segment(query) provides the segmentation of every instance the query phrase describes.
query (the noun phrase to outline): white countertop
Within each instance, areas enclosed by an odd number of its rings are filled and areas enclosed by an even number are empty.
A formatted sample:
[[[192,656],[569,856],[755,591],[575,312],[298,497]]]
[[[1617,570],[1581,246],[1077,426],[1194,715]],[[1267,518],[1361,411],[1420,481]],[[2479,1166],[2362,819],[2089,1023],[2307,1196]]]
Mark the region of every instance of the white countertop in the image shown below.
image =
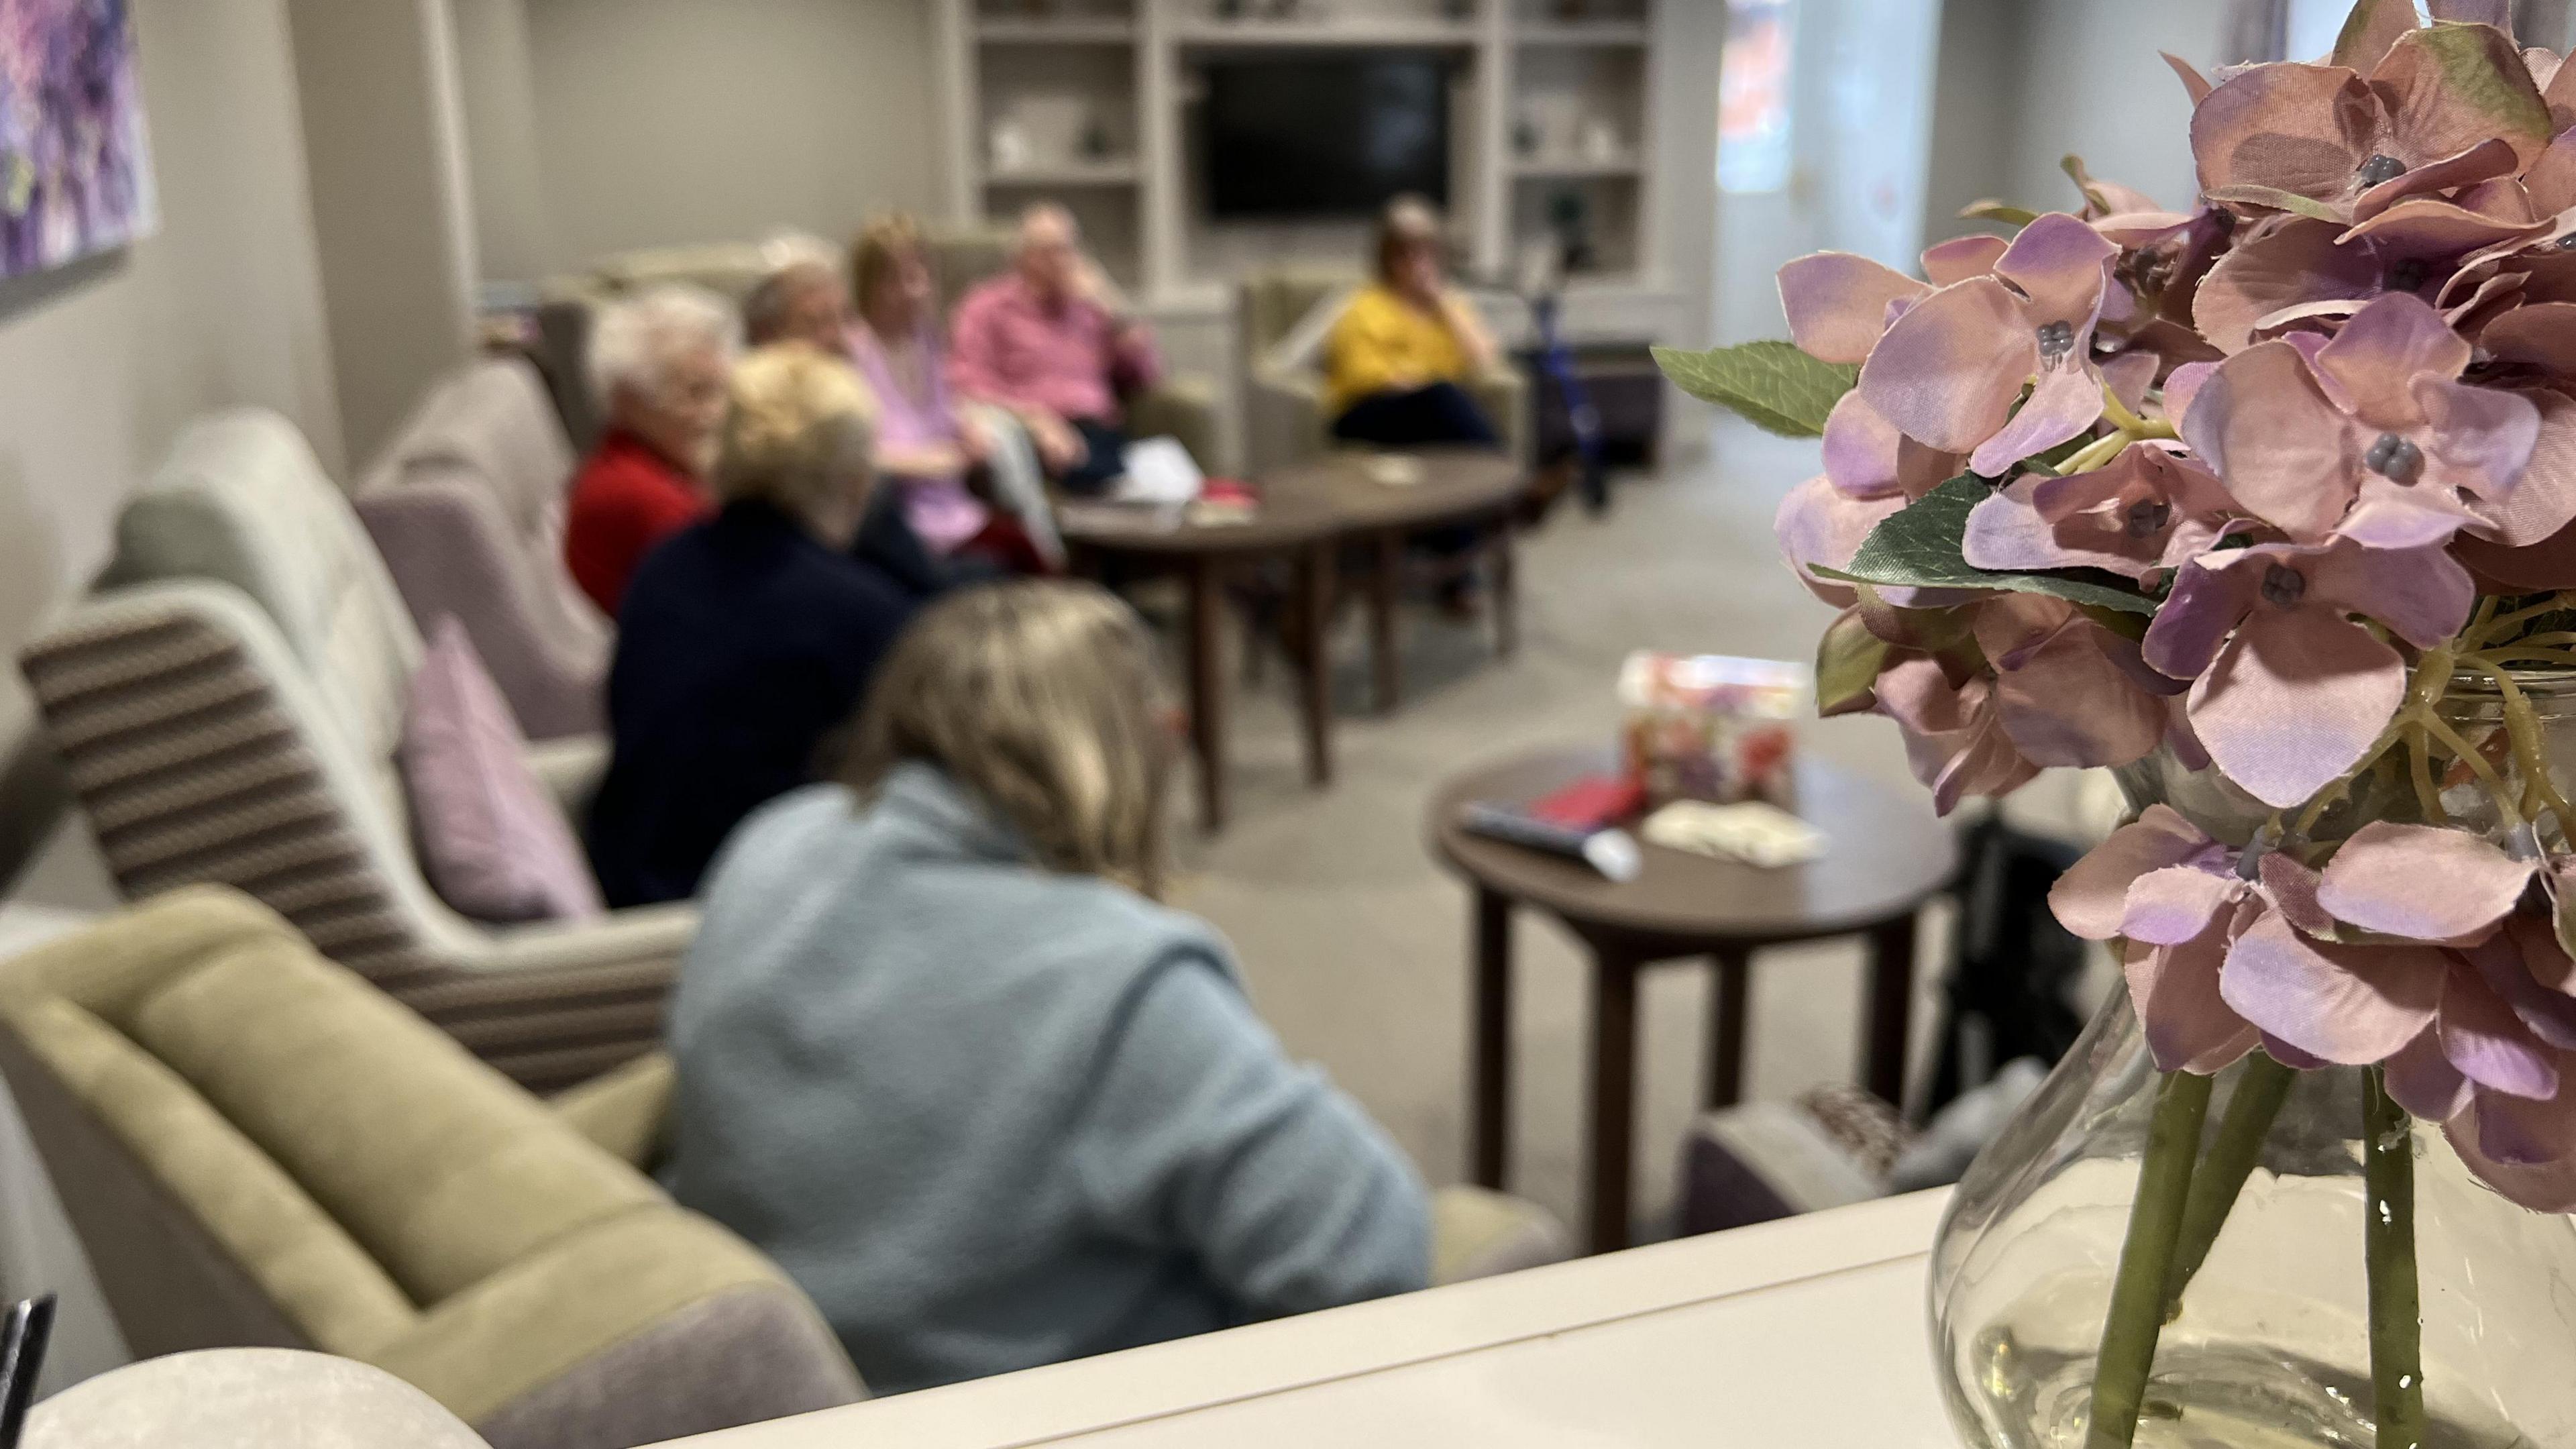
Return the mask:
[[[1002,1449],[1073,1442],[1110,1449],[1156,1446],[1493,1446],[1796,1446],[1800,1449],[1948,1449],[1955,1444],[1931,1370],[1924,1302],[1925,1257],[1948,1192],[1939,1190],[1251,1327],[679,1441],[695,1449]]]

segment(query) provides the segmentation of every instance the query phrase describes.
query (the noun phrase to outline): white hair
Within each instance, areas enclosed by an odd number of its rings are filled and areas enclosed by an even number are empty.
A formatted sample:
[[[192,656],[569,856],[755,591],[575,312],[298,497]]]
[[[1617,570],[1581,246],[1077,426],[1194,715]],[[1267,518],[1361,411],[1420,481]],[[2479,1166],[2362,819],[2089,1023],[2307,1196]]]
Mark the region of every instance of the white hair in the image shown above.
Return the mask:
[[[738,348],[739,326],[733,309],[709,291],[686,284],[663,284],[605,306],[594,327],[589,348],[589,373],[594,392],[602,407],[612,407],[621,388],[651,397],[662,389],[671,360],[691,349],[713,347],[729,355]]]

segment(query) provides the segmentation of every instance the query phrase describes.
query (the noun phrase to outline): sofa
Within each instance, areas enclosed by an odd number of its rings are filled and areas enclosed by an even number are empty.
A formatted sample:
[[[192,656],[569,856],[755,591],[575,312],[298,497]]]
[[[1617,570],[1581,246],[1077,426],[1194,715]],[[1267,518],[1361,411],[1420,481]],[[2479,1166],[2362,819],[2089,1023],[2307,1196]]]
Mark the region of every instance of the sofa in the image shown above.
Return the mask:
[[[157,477],[126,507],[104,586],[27,645],[20,656],[45,731],[113,874],[129,900],[209,881],[242,889],[290,919],[319,949],[397,996],[523,1084],[545,1090],[581,1081],[626,1061],[658,1041],[668,983],[697,926],[693,907],[670,906],[610,913],[598,920],[488,927],[452,912],[426,884],[413,849],[405,790],[395,761],[422,639],[353,510],[292,425],[272,412],[250,409],[214,414],[186,428]],[[532,745],[529,763],[576,818],[606,759],[596,739]]]
[[[499,1075],[351,972],[320,958],[280,916],[230,890],[181,890],[0,966],[0,1062],[128,1344],[138,1357],[231,1346],[314,1350],[371,1364],[417,1387],[500,1449],[616,1449],[851,1402],[865,1390],[827,1325],[775,1265],[725,1229],[674,1204],[631,1160],[650,1145],[627,1130],[630,1083],[615,1076],[549,1106]]]
[[[1330,420],[1324,415],[1319,328],[1305,328],[1316,350],[1288,349],[1297,355],[1283,355],[1282,343],[1326,301],[1359,290],[1364,280],[1352,270],[1282,267],[1257,270],[1238,283],[1236,306],[1247,467],[1257,473],[1311,458],[1331,447]],[[1532,420],[1528,382],[1520,372],[1499,361],[1466,384],[1502,436],[1509,457],[1530,459]]]
[[[355,506],[418,628],[426,634],[443,616],[458,618],[529,740],[553,740],[600,733],[604,726],[604,684],[613,640],[611,625],[577,589],[562,559],[563,500],[576,461],[535,367],[520,357],[490,357],[472,363],[436,383],[356,489]]]

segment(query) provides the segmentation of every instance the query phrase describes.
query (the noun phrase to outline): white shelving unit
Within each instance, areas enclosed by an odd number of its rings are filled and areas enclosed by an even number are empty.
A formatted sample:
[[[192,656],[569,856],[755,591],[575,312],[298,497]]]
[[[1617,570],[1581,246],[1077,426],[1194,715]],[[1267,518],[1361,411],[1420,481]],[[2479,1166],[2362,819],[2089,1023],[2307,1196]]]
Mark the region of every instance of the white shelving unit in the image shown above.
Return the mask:
[[[1246,50],[1378,48],[1443,51],[1454,57],[1451,212],[1478,269],[1497,273],[1556,226],[1579,231],[1593,264],[1577,276],[1587,292],[1654,288],[1658,280],[1652,217],[1652,0],[1299,0],[1284,17],[1266,0],[941,0],[954,220],[999,223],[1039,195],[1055,194],[1078,214],[1108,269],[1159,312],[1217,309],[1241,268],[1258,261],[1346,261],[1362,254],[1365,221],[1216,222],[1204,206],[1193,111],[1205,61]]]
[[[1233,285],[1250,267],[1283,263],[1357,267],[1366,253],[1368,218],[1219,222],[1206,205],[1196,112],[1205,64],[1231,53],[1364,48],[1441,52],[1452,59],[1450,217],[1477,272],[1507,277],[1524,248],[1561,230],[1579,233],[1589,264],[1569,279],[1568,326],[1577,333],[1653,336],[1669,324],[1678,291],[1663,269],[1656,125],[1658,7],[1698,5],[1704,0],[1295,0],[1285,16],[1268,0],[937,0],[952,221],[1003,224],[1033,200],[1055,199],[1074,211],[1103,266],[1157,318],[1174,365],[1223,377],[1233,374]]]

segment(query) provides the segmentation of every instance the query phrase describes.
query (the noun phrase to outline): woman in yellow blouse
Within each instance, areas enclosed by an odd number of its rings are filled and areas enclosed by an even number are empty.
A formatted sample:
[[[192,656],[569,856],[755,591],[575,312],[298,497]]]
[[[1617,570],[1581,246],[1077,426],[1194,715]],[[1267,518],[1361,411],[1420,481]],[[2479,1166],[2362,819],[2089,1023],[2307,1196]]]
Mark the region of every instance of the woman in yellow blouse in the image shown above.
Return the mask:
[[[1500,446],[1497,430],[1461,384],[1493,363],[1494,346],[1470,304],[1446,285],[1439,219],[1427,203],[1407,196],[1390,203],[1379,226],[1376,280],[1354,297],[1335,324],[1326,349],[1325,405],[1336,437],[1386,448],[1443,443]]]

